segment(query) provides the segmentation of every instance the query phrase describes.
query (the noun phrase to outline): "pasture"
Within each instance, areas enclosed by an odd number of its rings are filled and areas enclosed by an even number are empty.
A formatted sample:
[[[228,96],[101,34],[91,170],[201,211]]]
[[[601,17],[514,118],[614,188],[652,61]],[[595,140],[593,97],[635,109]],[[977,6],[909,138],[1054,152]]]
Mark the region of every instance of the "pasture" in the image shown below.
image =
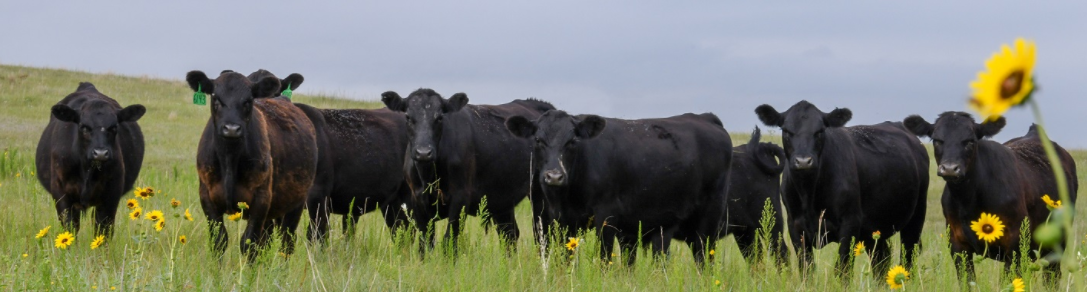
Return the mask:
[[[223,259],[211,256],[207,227],[198,200],[195,155],[200,134],[208,118],[209,108],[191,104],[192,91],[180,80],[185,71],[170,80],[0,65],[0,199],[0,290],[61,290],[66,291],[129,290],[348,291],[378,290],[437,291],[466,290],[516,291],[795,291],[888,290],[883,271],[870,271],[865,254],[857,257],[853,276],[844,284],[833,272],[837,243],[817,250],[815,273],[803,277],[796,268],[794,255],[789,267],[777,267],[767,263],[747,264],[730,238],[719,243],[714,264],[699,271],[687,246],[674,241],[668,258],[653,262],[645,249],[640,251],[640,260],[630,269],[619,264],[620,260],[602,262],[597,255],[598,243],[594,234],[584,234],[572,257],[557,251],[543,258],[532,238],[528,200],[517,207],[517,220],[522,233],[515,253],[507,256],[492,227],[489,231],[476,216],[467,218],[457,257],[436,250],[421,259],[414,241],[404,235],[393,237],[378,214],[365,214],[352,236],[343,235],[338,215],[333,217],[329,245],[306,245],[304,231],[309,219],[302,222],[295,254],[286,259],[277,253],[278,241],[252,266],[239,253],[237,239],[244,222],[226,221],[231,240]],[[137,201],[145,211],[160,210],[166,214],[166,227],[157,232],[148,219],[129,220],[126,208],[120,207],[114,236],[103,245],[92,250],[92,228],[85,222],[73,245],[64,250],[54,247],[53,239],[62,232],[52,201],[34,176],[34,148],[49,117],[49,108],[76,88],[80,81],[92,81],[100,91],[126,106],[139,103],[147,107],[147,113],[139,122],[145,135],[146,151],[143,170],[135,186],[154,188],[158,193],[150,199]],[[935,175],[936,163],[930,163],[930,185],[922,252],[906,286],[906,291],[948,291],[959,285],[948,247],[939,199],[945,183]],[[1065,271],[1060,290],[1087,291],[1087,256],[1087,229],[1082,216],[1085,207],[1076,207],[1081,216],[1075,222],[1075,233],[1062,266]],[[999,291],[1008,284],[1001,281],[1002,263],[986,259],[977,266],[977,282],[970,291]],[[358,101],[297,93],[293,101],[324,108],[375,108],[384,106],[376,101]],[[726,125],[735,144],[745,143],[754,125],[760,124],[752,110],[748,125]],[[1081,182],[1087,165],[1087,150],[1070,149],[1077,163]],[[1044,290],[1040,274],[1028,280],[1028,290]],[[949,109],[934,109],[919,114],[929,118]],[[899,264],[896,235],[891,241],[896,250],[892,265]],[[45,238],[34,237],[44,227],[51,226]],[[553,251],[565,249],[565,242],[553,242]],[[764,135],[764,141],[781,143],[775,135]],[[1009,128],[1004,130],[1020,135],[1028,129]],[[443,221],[436,225],[440,237],[446,226]],[[183,219],[186,208],[192,213],[193,221]],[[176,209],[169,204],[172,198],[182,202]],[[827,108],[851,106],[847,104],[827,105]],[[213,71],[223,68],[192,68]],[[906,116],[886,118],[900,121]]]

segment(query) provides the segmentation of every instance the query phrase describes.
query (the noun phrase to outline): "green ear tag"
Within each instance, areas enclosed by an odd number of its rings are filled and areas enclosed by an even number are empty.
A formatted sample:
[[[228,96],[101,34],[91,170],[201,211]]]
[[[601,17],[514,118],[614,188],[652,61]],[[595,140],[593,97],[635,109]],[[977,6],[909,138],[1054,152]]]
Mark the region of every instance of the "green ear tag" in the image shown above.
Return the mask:
[[[193,104],[200,105],[206,105],[206,94],[202,92],[202,86],[198,84],[198,89],[193,95]]]
[[[286,89],[281,92],[281,95],[287,98],[287,99],[291,99],[293,92],[291,89],[291,83],[288,83],[288,85]]]

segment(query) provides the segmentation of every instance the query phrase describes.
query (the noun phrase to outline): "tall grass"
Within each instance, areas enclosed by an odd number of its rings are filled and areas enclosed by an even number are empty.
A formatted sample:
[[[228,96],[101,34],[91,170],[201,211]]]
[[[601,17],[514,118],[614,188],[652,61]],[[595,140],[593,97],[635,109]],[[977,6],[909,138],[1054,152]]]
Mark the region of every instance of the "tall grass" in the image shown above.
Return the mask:
[[[718,244],[715,263],[699,270],[685,245],[674,241],[668,257],[656,261],[643,249],[634,267],[621,266],[621,253],[604,261],[597,256],[600,243],[594,234],[580,234],[581,244],[573,253],[553,252],[542,256],[532,239],[530,209],[526,201],[516,208],[521,235],[514,253],[507,255],[496,233],[476,217],[466,218],[457,257],[441,249],[421,257],[412,233],[391,234],[378,214],[363,215],[352,237],[333,231],[326,245],[309,245],[301,238],[294,254],[288,258],[278,254],[278,240],[251,266],[238,252],[238,235],[246,222],[226,221],[231,241],[226,253],[220,260],[210,251],[208,229],[199,206],[194,161],[198,136],[208,118],[208,107],[191,105],[191,90],[180,81],[0,65],[0,151],[0,198],[0,290],[152,290],[327,291],[391,290],[606,291],[658,290],[793,291],[887,290],[882,271],[872,271],[865,256],[857,256],[852,277],[844,284],[833,274],[837,243],[816,251],[814,273],[801,277],[793,254],[788,267],[778,267],[765,260],[759,265],[748,265],[730,238]],[[102,248],[90,249],[92,236],[87,217],[71,248],[55,249],[52,239],[62,231],[50,198],[35,179],[33,156],[39,135],[49,119],[49,107],[76,88],[79,81],[91,81],[103,92],[125,105],[141,103],[149,110],[140,122],[146,137],[147,153],[138,186],[151,186],[161,192],[149,200],[139,201],[145,211],[161,210],[167,214],[167,228],[155,232],[148,220],[117,219],[115,235]],[[909,291],[945,291],[960,286],[949,250],[939,199],[944,183],[932,171],[922,252],[906,286]],[[986,259],[977,265],[977,283],[963,285],[975,291],[998,291],[1008,283],[1000,283],[1003,264]],[[375,108],[381,104],[296,93],[295,101],[328,108]],[[1061,280],[1061,290],[1086,291],[1083,257],[1063,266],[1071,271]],[[1077,219],[1075,240],[1084,240],[1087,227]],[[746,129],[732,129],[736,143],[746,142]],[[1075,149],[1072,153],[1079,165],[1084,165],[1087,152]],[[45,226],[53,226],[45,238],[35,240],[34,235]],[[553,251],[565,251],[564,240],[551,240]],[[187,207],[195,219],[192,223],[179,216]],[[1041,289],[1040,275],[1035,275],[1030,288]],[[168,205],[173,197],[183,202],[176,210]],[[435,224],[439,238],[445,229],[445,221]],[[298,236],[303,239],[308,221],[301,223]],[[341,230],[341,220],[332,220],[332,230]],[[778,239],[763,238],[760,245],[764,247]],[[1087,244],[1082,244],[1072,253],[1083,253]],[[780,142],[776,136],[766,134],[766,139]],[[179,243],[180,235],[186,235],[188,243]],[[894,264],[902,263],[896,250]],[[898,247],[897,235],[890,240]]]

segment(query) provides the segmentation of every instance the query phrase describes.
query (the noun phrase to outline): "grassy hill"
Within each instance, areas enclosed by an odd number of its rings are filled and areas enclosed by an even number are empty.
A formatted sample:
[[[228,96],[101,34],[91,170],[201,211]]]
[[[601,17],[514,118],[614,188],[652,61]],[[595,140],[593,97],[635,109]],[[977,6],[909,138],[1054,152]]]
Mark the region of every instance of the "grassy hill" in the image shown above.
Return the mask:
[[[593,234],[582,235],[583,243],[571,260],[556,252],[543,260],[532,242],[527,203],[517,208],[521,236],[516,253],[506,257],[496,234],[483,228],[480,219],[467,220],[461,255],[455,258],[437,252],[420,259],[413,245],[396,245],[380,217],[373,213],[363,217],[353,238],[334,231],[327,246],[308,245],[301,239],[295,254],[287,260],[271,251],[253,265],[246,265],[238,253],[237,237],[245,222],[228,222],[231,246],[221,261],[209,253],[207,229],[198,201],[194,159],[198,138],[211,110],[191,104],[191,90],[181,81],[0,65],[0,170],[0,223],[0,290],[88,290],[116,288],[122,290],[413,290],[492,290],[505,291],[542,290],[619,291],[644,290],[746,290],[785,291],[887,290],[882,271],[870,272],[864,254],[856,259],[855,275],[843,286],[832,271],[838,245],[833,243],[817,252],[815,275],[802,278],[794,267],[780,269],[762,264],[747,265],[730,238],[718,243],[716,264],[700,271],[693,263],[686,245],[674,241],[669,258],[654,262],[643,251],[639,263],[631,269],[612,266],[596,258],[598,244]],[[49,118],[49,108],[84,81],[93,82],[100,91],[126,105],[141,103],[149,110],[139,122],[144,132],[147,149],[144,167],[136,186],[153,187],[161,192],[152,199],[138,201],[146,211],[163,210],[169,223],[163,231],[154,231],[149,220],[118,218],[116,235],[103,246],[91,250],[92,230],[86,218],[73,246],[63,250],[54,247],[52,240],[61,230],[51,199],[34,178],[33,150]],[[958,284],[948,250],[939,198],[944,182],[932,175],[923,253],[907,287],[911,290],[948,290]],[[381,108],[381,103],[296,94],[295,101],[326,108]],[[1002,264],[986,260],[978,266],[978,283],[970,290],[993,291],[1004,288],[999,279]],[[1084,272],[1081,268],[1063,280],[1071,291],[1085,291]],[[1082,220],[1078,219],[1075,252],[1087,251]],[[746,142],[748,129],[731,129],[736,143]],[[1073,151],[1079,165],[1084,165],[1087,152]],[[34,235],[47,226],[52,226],[45,237],[37,240]],[[1066,263],[1065,269],[1085,265],[1082,259]],[[196,220],[187,222],[181,216],[187,208]],[[168,206],[171,198],[183,202],[179,209]],[[298,233],[303,239],[308,220],[301,225]],[[333,230],[341,228],[339,220],[333,220]],[[438,223],[440,234],[444,233],[445,222]],[[188,243],[179,243],[179,236],[186,236]],[[763,136],[776,143],[779,138]],[[1042,288],[1040,281],[1031,288]]]

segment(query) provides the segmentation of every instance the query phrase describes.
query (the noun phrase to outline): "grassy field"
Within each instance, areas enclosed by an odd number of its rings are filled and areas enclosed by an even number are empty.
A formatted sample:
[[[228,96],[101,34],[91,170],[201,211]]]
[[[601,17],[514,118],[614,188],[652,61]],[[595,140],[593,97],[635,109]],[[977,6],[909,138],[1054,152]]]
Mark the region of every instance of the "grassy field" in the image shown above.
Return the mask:
[[[838,246],[834,243],[816,252],[816,273],[805,277],[794,266],[747,265],[731,238],[718,243],[717,262],[701,271],[695,266],[685,245],[674,241],[669,258],[656,262],[643,255],[633,268],[608,265],[596,257],[598,244],[593,234],[583,234],[583,242],[571,260],[555,253],[543,260],[531,239],[527,201],[517,209],[521,236],[515,255],[507,256],[493,231],[487,232],[476,217],[468,219],[458,258],[436,253],[420,259],[414,246],[396,245],[378,214],[364,215],[353,238],[334,231],[329,245],[317,246],[300,241],[295,254],[287,259],[268,251],[256,264],[247,265],[238,252],[237,237],[245,222],[228,222],[231,244],[221,261],[209,252],[207,227],[199,206],[194,161],[198,136],[209,116],[209,108],[191,104],[191,90],[180,80],[166,80],[0,65],[0,169],[0,250],[0,290],[153,290],[326,291],[398,290],[421,291],[472,290],[505,291],[619,291],[652,290],[795,291],[888,290],[883,271],[870,272],[865,256],[856,258],[855,275],[844,284],[832,272]],[[77,87],[79,81],[89,81],[125,106],[138,103],[147,106],[147,113],[139,122],[144,131],[147,153],[138,186],[154,188],[162,192],[151,199],[139,201],[145,211],[162,210],[167,216],[167,228],[156,232],[149,220],[118,219],[114,237],[98,249],[91,249],[92,229],[85,223],[72,246],[62,250],[53,246],[53,238],[62,231],[50,198],[34,177],[34,147],[48,120],[50,107]],[[948,249],[939,197],[944,185],[933,171],[929,194],[929,208],[923,237],[924,249],[905,289],[914,291],[947,291],[959,285]],[[1085,251],[1087,225],[1077,219],[1074,249],[1063,264],[1066,272],[1060,288],[1069,291],[1087,291],[1087,273],[1081,268],[1086,262],[1074,256]],[[969,290],[998,292],[1007,284],[999,281],[1003,264],[986,259],[977,266],[978,282]],[[327,108],[375,108],[382,104],[300,94],[295,94],[296,101]],[[1078,165],[1086,165],[1087,151],[1072,151]],[[731,129],[737,142],[745,141],[747,129]],[[1030,290],[1043,289],[1039,276],[1028,280]],[[35,233],[47,226],[52,226],[45,238],[35,239]],[[179,217],[186,208],[193,212],[194,222]],[[171,208],[170,199],[181,200],[181,208]],[[333,230],[339,230],[339,220],[333,220]],[[179,243],[179,236],[187,236],[188,243]],[[297,234],[304,236],[304,221]],[[1026,129],[1006,129],[1023,133]],[[898,245],[897,235],[890,241]]]

